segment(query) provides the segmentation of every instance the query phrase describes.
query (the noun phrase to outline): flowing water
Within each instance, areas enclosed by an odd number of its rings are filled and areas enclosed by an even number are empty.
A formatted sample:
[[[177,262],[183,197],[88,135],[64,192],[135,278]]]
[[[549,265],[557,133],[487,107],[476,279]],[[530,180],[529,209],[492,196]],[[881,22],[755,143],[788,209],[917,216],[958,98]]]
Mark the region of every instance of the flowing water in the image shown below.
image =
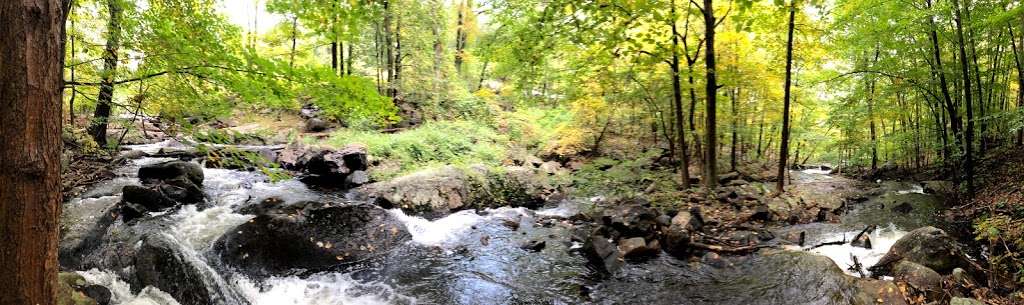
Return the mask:
[[[558,218],[577,214],[582,202],[570,201],[544,209],[505,208],[459,212],[433,220],[407,215],[398,209],[390,211],[407,226],[413,237],[411,243],[389,254],[384,261],[345,273],[330,272],[304,276],[274,277],[257,281],[207,262],[214,241],[230,229],[249,220],[252,216],[235,213],[236,208],[275,196],[287,202],[344,197],[313,191],[297,180],[270,182],[260,173],[205,168],[204,189],[209,201],[205,210],[189,205],[167,215],[172,226],[165,232],[194,263],[209,271],[207,281],[241,298],[230,303],[261,305],[421,304],[847,304],[851,293],[851,281],[830,275],[813,256],[786,253],[730,258],[715,262],[681,261],[664,254],[645,263],[630,263],[614,276],[604,276],[590,268],[577,250],[581,245],[571,242],[573,223]],[[812,224],[780,228],[779,234],[795,230],[807,232],[808,244],[850,238],[870,223],[881,227],[873,234],[874,250],[836,246],[821,247],[810,251],[828,256],[845,270],[852,254],[868,266],[906,231],[929,223],[938,200],[918,192],[910,184],[887,184],[885,193],[853,208],[839,224]],[[109,287],[116,305],[178,305],[168,294],[151,287],[129,289],[128,284],[110,270],[81,270],[89,283]],[[120,177],[96,186],[68,204],[68,218],[118,201],[120,186],[139,183],[134,174],[141,165],[164,161],[156,158],[142,158],[119,170]],[[894,214],[887,205],[909,201],[916,207],[909,215]],[[523,250],[522,243],[543,240],[547,246],[539,253]],[[833,179],[824,172],[810,172],[800,179],[821,180]],[[507,222],[519,222],[518,229],[511,229]]]

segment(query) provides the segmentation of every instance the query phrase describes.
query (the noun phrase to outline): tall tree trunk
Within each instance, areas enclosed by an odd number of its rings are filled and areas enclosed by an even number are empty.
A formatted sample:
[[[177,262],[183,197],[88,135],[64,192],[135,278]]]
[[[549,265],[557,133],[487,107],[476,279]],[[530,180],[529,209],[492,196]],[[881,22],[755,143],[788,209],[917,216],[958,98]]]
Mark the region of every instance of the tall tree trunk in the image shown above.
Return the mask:
[[[962,141],[961,136],[961,131],[962,125],[957,106],[953,103],[943,67],[942,63],[941,48],[938,39],[936,27],[933,16],[929,16],[930,33],[929,34],[932,45],[932,53],[934,62],[933,73],[938,76],[946,113],[948,114],[950,131],[953,135],[953,141],[955,146],[959,148]],[[926,4],[929,9],[933,6],[931,0],[926,0]],[[946,153],[947,157],[952,157],[948,150]]]
[[[736,171],[737,167],[737,152],[738,130],[738,97],[740,93],[740,89],[738,87],[733,89],[731,100],[732,123],[731,130],[732,139],[731,140],[730,163],[730,171]]]
[[[955,20],[957,31],[957,37],[959,45],[961,72],[963,76],[963,87],[967,124],[967,128],[963,145],[964,149],[964,156],[963,167],[965,171],[965,178],[968,185],[968,193],[973,195],[973,151],[974,129],[973,104],[969,66],[967,59],[963,27],[963,22],[961,8],[959,0],[953,0],[956,15]]]
[[[680,158],[681,162],[679,169],[683,189],[690,189],[689,158],[685,136],[686,132],[683,125],[682,98],[680,75],[679,42],[679,37],[677,27],[676,5],[675,0],[671,1],[671,26],[673,38],[672,43],[672,60],[670,65],[672,74],[673,98],[673,102],[675,114],[675,129],[678,136],[678,143],[681,151]]]
[[[459,3],[457,15],[457,21],[456,38],[454,62],[456,72],[461,75],[463,73],[464,51],[467,45],[468,37],[468,33],[466,27],[466,19],[469,11],[472,9],[472,1],[468,0],[465,0]]]
[[[791,86],[792,80],[792,61],[794,33],[795,24],[794,23],[796,9],[795,4],[796,0],[792,0],[789,9],[788,34],[787,37],[786,72],[784,88],[783,122],[780,146],[779,164],[776,187],[777,193],[782,193],[784,189],[788,158],[788,151],[790,131],[790,121],[789,117],[790,111]]]
[[[704,180],[706,188],[714,190],[717,186],[717,157],[718,141],[717,136],[716,105],[718,84],[717,83],[717,75],[715,59],[715,35],[716,19],[714,15],[714,7],[713,0],[704,0],[703,11],[705,26],[706,60],[705,58],[706,70],[706,146]]]
[[[292,17],[292,22],[291,41],[292,41],[289,59],[289,67],[292,68],[294,67],[294,61],[296,53],[297,45],[297,19],[298,19],[297,15]]]
[[[875,78],[869,76],[869,80],[867,85],[868,95],[867,103],[869,124],[871,147],[871,170],[874,171],[878,169],[878,145],[874,109],[875,87]],[[878,62],[879,54],[880,53],[877,45],[875,49],[874,59],[871,64],[873,65]]]
[[[65,28],[64,23],[69,1],[49,0],[6,0],[0,2],[0,70],[0,139],[0,217],[0,304],[15,305],[56,304],[58,266],[57,261],[58,232],[61,197],[60,175],[62,142],[61,135]]]
[[[107,144],[107,133],[109,118],[111,114],[114,89],[114,78],[116,73],[118,61],[118,50],[120,46],[121,26],[120,22],[122,9],[117,0],[107,0],[110,17],[108,22],[107,31],[108,36],[105,49],[104,60],[104,67],[98,98],[92,121],[88,129],[90,134],[97,144],[104,148]]]
[[[1008,25],[1011,43],[1013,50],[1014,57],[1017,74],[1018,89],[1017,92],[1017,104],[1019,110],[1024,104],[1024,63],[1022,63],[1020,47],[1018,45],[1016,35],[1014,34],[1012,25]],[[1022,128],[1017,130],[1017,136],[1016,145],[1024,145],[1024,128]]]

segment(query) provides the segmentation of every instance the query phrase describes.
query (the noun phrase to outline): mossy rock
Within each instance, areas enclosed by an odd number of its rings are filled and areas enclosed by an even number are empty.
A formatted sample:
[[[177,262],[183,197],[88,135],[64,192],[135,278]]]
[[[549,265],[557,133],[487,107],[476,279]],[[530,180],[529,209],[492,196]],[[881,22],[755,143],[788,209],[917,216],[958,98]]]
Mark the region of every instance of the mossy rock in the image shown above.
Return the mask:
[[[87,283],[81,275],[71,272],[63,272],[58,275],[57,305],[98,305],[98,302],[90,298],[80,291],[79,290],[87,285]]]

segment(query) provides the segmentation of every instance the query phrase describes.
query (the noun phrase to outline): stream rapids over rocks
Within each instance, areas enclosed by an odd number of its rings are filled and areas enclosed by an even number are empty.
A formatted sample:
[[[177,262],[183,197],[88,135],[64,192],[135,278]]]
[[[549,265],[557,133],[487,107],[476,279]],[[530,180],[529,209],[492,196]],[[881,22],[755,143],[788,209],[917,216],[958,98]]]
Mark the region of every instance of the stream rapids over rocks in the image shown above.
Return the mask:
[[[303,202],[337,202],[343,206],[360,204],[343,193],[314,190],[297,179],[273,182],[259,172],[202,168],[204,202],[152,214],[130,223],[108,216],[121,200],[123,187],[142,183],[137,175],[141,167],[176,159],[143,157],[117,170],[118,177],[94,186],[65,204],[62,221],[61,268],[77,272],[91,285],[105,286],[111,293],[110,304],[127,305],[223,304],[228,305],[455,304],[863,304],[865,283],[852,268],[854,256],[864,267],[876,263],[895,241],[913,229],[934,224],[940,200],[914,183],[884,182],[879,193],[867,195],[866,201],[849,207],[839,223],[815,223],[774,229],[776,237],[803,231],[807,245],[850,240],[869,224],[879,226],[870,235],[873,249],[851,247],[849,243],[822,246],[813,249],[767,250],[744,256],[680,260],[664,253],[643,263],[629,262],[612,275],[602,274],[579,253],[582,244],[572,241],[573,222],[568,219],[580,213],[589,199],[566,200],[535,209],[505,207],[479,210],[463,210],[432,219],[409,215],[398,209],[386,210],[387,216],[403,225],[408,238],[370,258],[339,269],[298,269],[293,272],[249,273],[225,262],[218,248],[225,236],[249,234],[231,231],[260,217],[239,212],[272,198],[287,204]],[[825,170],[792,171],[795,183],[816,183],[833,179]],[[893,211],[894,205],[911,205],[906,213]],[[135,146],[136,150],[153,149],[149,146]]]

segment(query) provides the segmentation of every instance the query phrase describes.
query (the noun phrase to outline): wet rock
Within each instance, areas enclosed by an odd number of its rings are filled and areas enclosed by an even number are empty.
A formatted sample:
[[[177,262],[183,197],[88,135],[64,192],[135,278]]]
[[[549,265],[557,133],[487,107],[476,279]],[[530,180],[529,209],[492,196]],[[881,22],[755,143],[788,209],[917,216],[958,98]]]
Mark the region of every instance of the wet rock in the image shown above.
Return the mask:
[[[135,278],[135,284],[132,288],[136,294],[143,287],[152,286],[171,295],[183,305],[221,304],[231,297],[224,294],[212,284],[216,275],[213,270],[194,257],[181,250],[178,242],[162,234],[152,234],[142,238],[141,245],[134,256]]]
[[[898,213],[907,214],[913,211],[914,207],[908,202],[904,202],[891,208],[892,211]]]
[[[330,205],[309,209],[294,209],[295,214],[263,214],[231,230],[216,242],[215,251],[225,263],[248,275],[258,277],[293,274],[299,269],[309,272],[333,270],[344,270],[355,263],[377,258],[412,238],[405,226],[384,209],[368,204]],[[298,205],[319,205],[316,203],[299,203]]]
[[[940,298],[942,293],[942,276],[935,271],[929,268],[916,263],[905,260],[902,260],[894,265],[892,273],[895,278],[902,280],[918,290],[927,294],[932,299]]]
[[[623,257],[627,259],[638,259],[656,256],[660,249],[658,242],[655,240],[650,243],[646,242],[643,237],[635,237],[626,239],[619,240],[618,247],[619,252],[622,253]]]
[[[111,291],[107,288],[103,286],[97,285],[88,285],[79,290],[84,294],[98,303],[98,305],[107,305],[111,304],[112,296]]]
[[[976,283],[972,276],[966,272],[963,268],[955,268],[950,275],[950,279],[955,283],[959,284],[963,286],[970,287]]]
[[[783,235],[782,239],[802,247],[806,241],[806,232],[804,231],[797,232],[789,232]]]
[[[954,239],[938,228],[932,227],[924,227],[912,231],[897,241],[875,266],[868,269],[875,275],[889,275],[894,265],[901,260],[906,260],[922,265],[942,274],[949,274],[955,267],[969,267],[967,259]]]
[[[647,206],[645,202],[639,201],[634,201],[622,204],[605,212],[604,220],[604,224],[616,231],[618,237],[626,238],[639,237],[650,239],[656,239],[659,229],[657,217],[661,214],[654,209]]]
[[[361,177],[370,166],[365,146],[353,144],[338,150],[298,145],[291,145],[282,150],[278,156],[278,162],[286,169],[300,172],[304,175],[302,181],[311,184],[325,187],[348,188],[354,186],[355,182],[366,182],[369,177]],[[346,178],[357,175],[350,180]],[[364,173],[358,174],[361,170]]]
[[[371,179],[370,178],[367,172],[362,170],[351,172],[353,173],[346,177],[345,183],[347,188],[355,187],[369,183]]]
[[[696,232],[701,230],[703,223],[699,210],[695,209],[690,211],[681,211],[672,219],[671,224],[665,231],[664,238],[664,250],[671,255],[682,258],[689,256],[692,251],[689,246],[692,239],[691,235]]]
[[[530,241],[526,242],[520,246],[520,248],[528,251],[535,252],[539,252],[545,248],[546,246],[546,241],[540,240],[533,240],[535,241]]]
[[[198,164],[182,161],[171,161],[141,167],[138,172],[142,186],[134,186],[130,185],[123,188],[121,212],[123,218],[126,222],[143,216],[149,213],[166,211],[180,206],[184,204],[193,204],[202,202],[205,198],[201,187],[204,179],[202,168]]]
[[[536,169],[524,167],[507,167],[502,170],[495,170],[482,166],[465,169],[457,168],[452,165],[440,168],[424,170],[387,181],[372,183],[354,189],[354,193],[358,199],[372,199],[378,203],[401,209],[407,213],[418,215],[442,215],[465,209],[479,209],[506,206],[536,208],[542,206],[555,191],[546,175],[538,173]]]
[[[624,264],[624,259],[616,246],[605,236],[595,233],[589,235],[585,241],[582,250],[588,261],[600,271],[613,274],[617,272]]]
[[[985,305],[985,303],[976,299],[970,298],[955,297],[950,300],[950,305]]]
[[[321,109],[316,105],[311,103],[307,103],[301,108],[299,114],[301,118],[306,119],[318,118],[321,113]]]
[[[507,227],[513,231],[517,231],[519,229],[520,225],[520,221],[518,220],[504,219],[501,224]]]
[[[701,257],[701,262],[710,266],[717,268],[724,268],[728,266],[728,263],[718,254],[713,252],[709,252]]]
[[[193,184],[199,186],[203,185],[204,175],[203,170],[198,164],[184,161],[172,161],[168,162],[154,164],[141,167],[138,172],[138,176],[141,181],[154,183],[169,180],[174,180],[180,178],[184,178]]]
[[[71,272],[63,272],[58,275],[58,282],[56,300],[58,305],[104,305],[100,303],[83,292],[82,289],[87,286],[84,278],[79,274]],[[107,301],[109,302],[109,297]]]
[[[870,236],[871,232],[872,233],[876,230],[877,226],[873,225],[870,225],[856,235],[850,244],[855,247],[859,247],[867,249],[872,249],[872,244]]]

